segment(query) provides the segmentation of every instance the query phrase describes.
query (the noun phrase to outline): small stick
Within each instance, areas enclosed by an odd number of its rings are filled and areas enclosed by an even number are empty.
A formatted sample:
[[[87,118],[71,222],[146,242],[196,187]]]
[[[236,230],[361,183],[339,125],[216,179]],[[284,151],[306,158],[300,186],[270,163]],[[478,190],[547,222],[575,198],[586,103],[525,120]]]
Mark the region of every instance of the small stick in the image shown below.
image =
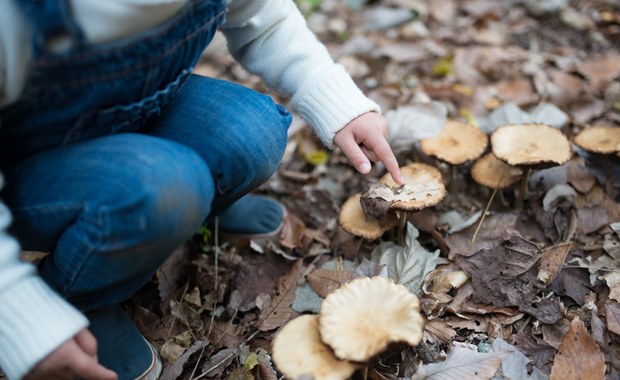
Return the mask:
[[[490,207],[497,192],[498,192],[498,188],[496,187],[492,193],[491,196],[488,201],[486,207],[481,216],[480,220],[476,229],[472,237],[471,242],[474,243],[481,227]]]

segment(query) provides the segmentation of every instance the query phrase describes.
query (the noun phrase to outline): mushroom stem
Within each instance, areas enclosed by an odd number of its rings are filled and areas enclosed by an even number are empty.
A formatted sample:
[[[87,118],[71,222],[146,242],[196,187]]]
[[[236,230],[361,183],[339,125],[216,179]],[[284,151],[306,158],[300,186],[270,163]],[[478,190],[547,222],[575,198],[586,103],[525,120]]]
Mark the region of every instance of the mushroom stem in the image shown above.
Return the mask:
[[[456,165],[450,165],[450,172],[449,187],[451,190],[456,191],[457,170],[457,169]]]
[[[611,187],[612,189],[611,182],[611,168],[609,160],[609,155],[604,155],[603,157],[604,163],[605,177],[606,175],[605,184],[605,191],[608,196],[611,196]]]
[[[522,179],[516,201],[515,202],[515,209],[520,210],[523,208],[524,200],[528,190],[528,184],[531,171],[531,168],[527,168],[527,169]]]
[[[472,243],[475,243],[476,238],[485,218],[497,192],[498,192],[498,188],[494,188],[494,189],[488,201],[485,209],[481,216],[480,220],[471,240]]]
[[[399,214],[399,220],[397,233],[397,237],[398,245],[400,246],[404,246],[405,242],[405,231],[407,219],[407,212],[403,210]]]

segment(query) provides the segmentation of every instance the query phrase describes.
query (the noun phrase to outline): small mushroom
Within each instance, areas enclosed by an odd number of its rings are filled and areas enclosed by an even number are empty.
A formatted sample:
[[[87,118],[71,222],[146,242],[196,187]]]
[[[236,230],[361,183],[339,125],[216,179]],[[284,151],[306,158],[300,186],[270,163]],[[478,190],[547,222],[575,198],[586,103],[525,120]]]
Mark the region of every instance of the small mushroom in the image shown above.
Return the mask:
[[[373,217],[369,217],[365,214],[361,204],[361,192],[350,197],[343,205],[340,212],[338,221],[341,227],[347,232],[353,235],[361,237],[368,240],[374,240],[380,238],[384,232],[396,226],[397,220],[394,215],[388,216],[382,220]]]
[[[364,362],[386,349],[389,344],[395,342],[405,342],[415,347],[422,339],[424,321],[420,313],[420,306],[418,298],[403,286],[383,277],[364,277],[347,283],[327,296],[322,304],[319,319],[319,329],[323,341],[334,350],[336,357],[356,362]]]
[[[446,190],[442,180],[441,173],[435,167],[425,164],[413,163],[400,168],[401,173],[404,183],[403,187],[396,187],[392,190],[394,194],[374,192],[374,193],[365,193],[363,197],[381,197],[390,202],[390,209],[400,211],[398,234],[398,244],[403,245],[404,241],[404,232],[408,213],[422,210],[435,205],[442,201],[446,195]],[[390,188],[396,185],[387,173],[379,182],[384,183]]]
[[[491,153],[487,153],[475,162],[472,167],[471,172],[472,179],[479,184],[494,189],[502,189],[511,186],[520,180],[523,175],[523,170],[517,167],[511,166],[498,159]]]
[[[344,380],[349,378],[359,366],[354,363],[338,359],[330,348],[321,339],[319,328],[319,317],[315,315],[302,315],[288,322],[276,335],[272,343],[272,357],[277,367],[287,378],[296,379],[305,378],[319,380]]]
[[[473,180],[479,184],[494,189],[489,199],[472,238],[472,242],[474,241],[498,190],[511,186],[523,178],[523,170],[517,167],[511,166],[498,159],[492,153],[488,153],[475,161],[470,172]]]
[[[521,187],[515,205],[517,209],[522,208],[526,193],[529,177],[531,170],[542,169],[562,165],[570,159],[572,152],[568,139],[561,131],[548,125],[533,123],[529,124],[515,124],[502,126],[495,130],[491,136],[492,151],[495,156],[509,165],[525,169],[525,174],[521,181]]]
[[[463,123],[455,120],[448,120],[444,126],[443,130],[437,137],[430,139],[420,139],[420,148],[426,155],[434,157],[450,165],[451,169],[450,182],[453,183],[456,178],[456,167],[472,160],[476,159],[482,155],[486,149],[488,144],[488,136],[478,128],[470,124]]]
[[[612,127],[594,126],[582,130],[574,139],[575,144],[581,148],[591,153],[602,155],[605,167],[606,183],[606,192],[609,194],[611,190],[611,170],[609,160],[609,156],[613,154],[620,156],[620,128]]]

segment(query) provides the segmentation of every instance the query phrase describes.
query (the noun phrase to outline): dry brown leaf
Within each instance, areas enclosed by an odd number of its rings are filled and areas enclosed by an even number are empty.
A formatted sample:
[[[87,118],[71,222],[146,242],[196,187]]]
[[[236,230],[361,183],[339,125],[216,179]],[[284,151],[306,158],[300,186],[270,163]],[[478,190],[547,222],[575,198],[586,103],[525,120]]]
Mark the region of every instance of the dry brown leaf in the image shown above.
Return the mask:
[[[610,54],[604,57],[595,57],[579,65],[578,68],[579,72],[588,78],[595,90],[600,90],[602,86],[611,81],[620,75],[620,54]]]
[[[426,322],[424,329],[425,336],[424,340],[432,341],[436,341],[438,340],[444,343],[448,343],[453,341],[457,334],[455,330],[447,323],[441,320],[435,319]]]
[[[605,374],[605,358],[596,343],[589,334],[583,323],[577,316],[572,322],[569,330],[564,337],[557,353],[554,359],[554,363],[550,375],[550,380],[562,380],[603,379]]]
[[[343,284],[356,278],[360,277],[360,276],[352,272],[340,270],[334,270],[318,268],[316,269],[306,276],[306,280],[315,292],[324,298]]]
[[[296,313],[291,307],[299,281],[303,275],[303,271],[306,269],[302,260],[297,260],[289,272],[279,280],[275,296],[270,305],[261,311],[259,318],[262,321],[258,327],[262,331],[269,331],[279,327],[294,317]]]
[[[550,284],[556,277],[560,271],[572,246],[571,242],[556,245],[545,249],[540,260],[540,267],[537,278],[545,284]]]
[[[616,303],[609,303],[605,305],[605,310],[607,325],[607,329],[617,335],[620,335],[620,304]]]
[[[620,302],[620,275],[617,271],[613,271],[603,276],[603,278],[607,284],[610,290],[609,298],[614,300]]]

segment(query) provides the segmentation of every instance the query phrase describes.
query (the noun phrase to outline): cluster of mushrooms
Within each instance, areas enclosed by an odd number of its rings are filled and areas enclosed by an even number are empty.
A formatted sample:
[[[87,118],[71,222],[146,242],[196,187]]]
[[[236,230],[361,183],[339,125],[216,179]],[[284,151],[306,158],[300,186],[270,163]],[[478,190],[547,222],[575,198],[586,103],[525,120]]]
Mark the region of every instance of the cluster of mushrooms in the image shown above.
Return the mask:
[[[319,315],[306,314],[289,321],[275,336],[272,347],[272,356],[277,368],[289,379],[342,380],[350,378],[356,370],[360,368],[374,356],[384,351],[391,343],[400,342],[415,346],[422,340],[424,321],[420,313],[419,299],[402,285],[396,284],[392,280],[377,276],[360,278],[350,281],[328,295],[322,303]]]
[[[459,166],[473,161],[470,173],[475,182],[496,192],[520,182],[514,205],[515,209],[522,209],[528,186],[528,180],[532,171],[563,165],[570,160],[572,153],[571,144],[567,136],[560,130],[544,124],[533,123],[504,125],[494,130],[490,137],[491,152],[486,153],[490,138],[475,126],[448,119],[440,135],[431,139],[421,139],[419,148],[421,152],[448,165],[451,169],[448,184],[453,188],[456,181],[456,171]],[[339,223],[345,231],[369,240],[375,240],[399,224],[398,233],[402,232],[407,213],[436,205],[445,197],[446,193],[441,172],[434,166],[422,163],[413,163],[401,168],[405,185],[398,188],[388,175],[383,177],[366,192],[357,194],[348,199],[343,206],[339,218]],[[620,155],[620,128],[595,126],[583,129],[574,139],[574,144],[592,154],[602,155],[606,173],[606,185],[608,194],[611,186],[609,155]]]
[[[279,370],[290,379],[307,378],[337,380],[348,378],[374,356],[384,351],[391,342],[403,342],[415,346],[422,340],[423,324],[418,298],[403,286],[382,277],[353,279],[325,297],[318,315],[302,315],[288,322],[278,333],[273,342],[273,359]],[[454,187],[456,167],[472,161],[471,177],[477,183],[497,191],[522,181],[514,204],[516,209],[522,208],[531,171],[562,165],[569,161],[572,155],[571,143],[564,133],[548,125],[535,123],[505,125],[496,129],[490,136],[491,151],[486,153],[490,138],[474,126],[449,119],[440,135],[435,138],[420,140],[420,148],[423,153],[449,165],[451,169],[449,184]],[[403,246],[405,226],[408,214],[436,205],[446,197],[446,190],[442,173],[432,165],[416,162],[400,168],[405,185],[397,187],[388,173],[363,191],[352,196],[343,204],[339,217],[339,224],[345,231],[368,240],[378,239],[398,225],[398,243]],[[620,128],[608,127],[589,127],[575,137],[574,143],[585,151],[603,156],[606,167],[608,191],[610,186],[609,155],[620,155]],[[492,196],[483,217],[492,201]]]

